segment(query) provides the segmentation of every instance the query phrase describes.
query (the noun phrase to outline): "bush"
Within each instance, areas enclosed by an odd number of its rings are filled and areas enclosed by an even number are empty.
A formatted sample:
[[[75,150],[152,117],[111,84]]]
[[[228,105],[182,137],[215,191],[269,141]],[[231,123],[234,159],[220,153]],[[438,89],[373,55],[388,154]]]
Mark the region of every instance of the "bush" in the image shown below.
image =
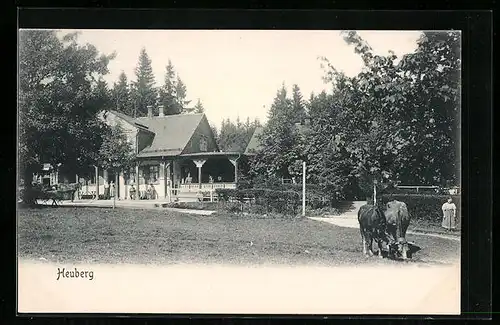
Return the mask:
[[[171,203],[163,204],[163,207],[170,208],[186,209],[199,210],[216,210],[217,208],[217,203],[213,202],[173,202]]]
[[[270,189],[264,189],[259,188],[255,189],[215,189],[220,207],[228,211],[236,212],[237,211],[243,212],[258,211],[258,213],[269,213],[273,212],[278,213],[296,214],[300,203],[301,195],[294,191],[282,191]],[[227,203],[237,203],[237,205],[232,205]]]
[[[325,207],[314,209],[311,208],[306,206],[306,213],[307,215],[311,215],[319,217],[325,217],[336,216],[340,215],[341,211],[339,208],[327,207]]]
[[[248,189],[253,187],[253,183],[252,185],[251,181],[247,180],[243,179],[245,180],[238,180],[238,184],[237,185],[238,189]]]
[[[456,216],[457,223],[460,223],[461,209],[461,199],[459,195],[422,194],[384,194],[377,198],[377,204],[384,206],[388,202],[392,200],[396,200],[404,202],[407,206],[412,219],[431,221],[435,223],[441,222],[443,216],[441,208],[448,198],[452,197],[453,201],[457,207]]]
[[[216,196],[217,194],[218,201],[229,201],[231,197],[232,198],[236,196],[236,191],[238,190],[232,189],[224,189],[226,188],[220,189],[219,188],[215,190]]]
[[[424,195],[449,195],[449,194],[446,189],[441,187],[434,189],[420,189],[417,193],[417,190],[413,188],[407,189],[409,188],[388,187],[388,188],[379,190],[379,194],[383,195],[385,194],[390,195],[388,194],[395,195],[417,194]]]
[[[239,218],[262,219],[277,219],[292,220],[299,219],[302,217],[299,215],[294,215],[274,213],[258,213],[250,212],[236,213],[232,213],[228,211],[219,211],[221,212],[217,212],[217,216],[219,217],[235,219]]]
[[[240,187],[236,189],[216,189],[216,194],[219,202],[238,202],[242,204],[250,203],[243,208],[240,204],[239,212],[260,211],[263,213],[269,213],[273,212],[280,213],[289,213],[296,214],[302,203],[302,184],[282,184],[280,179],[268,179],[257,182],[254,188]],[[330,211],[338,207],[339,201],[334,197],[330,197],[326,195],[324,189],[321,185],[313,184],[306,184],[306,208],[315,210],[322,209]],[[231,209],[236,210],[233,206]]]

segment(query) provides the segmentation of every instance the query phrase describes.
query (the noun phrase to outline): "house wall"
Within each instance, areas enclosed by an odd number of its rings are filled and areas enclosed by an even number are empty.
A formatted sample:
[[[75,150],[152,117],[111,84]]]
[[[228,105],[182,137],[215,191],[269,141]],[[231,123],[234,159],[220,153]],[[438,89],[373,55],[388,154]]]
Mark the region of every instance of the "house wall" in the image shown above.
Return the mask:
[[[114,126],[120,124],[128,138],[134,149],[137,150],[137,139],[138,141],[138,151],[140,151],[151,144],[154,138],[154,134],[141,129],[125,121],[111,112],[107,112],[105,119],[103,114],[102,116],[103,120],[110,126]]]
[[[98,116],[106,123],[110,126],[115,126],[118,124],[120,124],[123,130],[127,137],[127,138],[134,148],[136,148],[136,135],[138,131],[137,127],[125,121],[111,112],[107,112],[105,115],[103,112]]]
[[[115,126],[119,124],[122,128],[127,137],[128,140],[132,145],[136,153],[152,143],[154,134],[143,130],[129,123],[111,112],[107,112],[107,114],[101,114],[102,120],[110,126]],[[133,173],[135,173],[135,167],[133,170],[132,177],[127,177],[122,173],[120,172],[117,186],[118,198],[121,199],[130,199],[129,191],[131,183],[134,184],[137,191],[137,184],[135,184],[135,177]],[[99,184],[99,193],[104,194],[104,179],[100,177]],[[146,185],[144,179],[140,177],[139,191],[142,191],[146,189]],[[95,191],[95,183],[94,185],[89,187],[91,191]],[[159,162],[148,162],[145,164],[159,164]],[[160,187],[159,184],[154,184],[155,188]],[[100,169],[100,174],[102,174],[102,169]]]
[[[204,116],[203,118],[195,131],[192,136],[183,152],[184,154],[188,153],[205,152],[210,152],[217,151],[217,145],[211,129],[207,119]],[[201,146],[202,139],[206,140],[206,147]]]

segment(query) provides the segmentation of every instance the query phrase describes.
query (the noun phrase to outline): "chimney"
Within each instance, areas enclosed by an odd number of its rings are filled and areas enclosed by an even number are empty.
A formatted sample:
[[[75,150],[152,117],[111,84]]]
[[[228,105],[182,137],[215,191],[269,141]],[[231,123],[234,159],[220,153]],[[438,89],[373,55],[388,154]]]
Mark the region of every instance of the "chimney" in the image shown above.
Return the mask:
[[[147,117],[151,118],[153,115],[152,110],[153,106],[149,105],[147,106],[148,114],[147,112]]]
[[[164,115],[164,105],[159,105],[158,108],[159,112],[158,116],[161,117],[165,116]]]

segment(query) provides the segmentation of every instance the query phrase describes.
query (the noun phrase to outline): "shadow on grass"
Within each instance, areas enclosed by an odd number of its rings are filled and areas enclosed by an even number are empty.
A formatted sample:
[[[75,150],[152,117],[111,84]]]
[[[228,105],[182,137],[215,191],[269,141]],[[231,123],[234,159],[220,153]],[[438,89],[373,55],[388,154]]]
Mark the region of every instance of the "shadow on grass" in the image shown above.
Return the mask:
[[[113,210],[112,206],[86,206],[74,204],[75,205],[56,205],[58,206],[52,205],[46,205],[42,204],[32,205],[24,205],[18,204],[18,207],[17,205],[19,211],[40,210],[53,210],[62,209],[60,210],[69,209],[106,209]],[[116,206],[114,209],[117,210],[130,210],[130,207]]]
[[[20,256],[34,258],[44,257],[51,260],[66,261],[96,261],[106,263],[122,262],[139,263],[162,263],[210,262],[260,264],[264,263],[305,264],[353,265],[379,263],[377,258],[365,259],[362,253],[361,238],[357,229],[339,227],[303,218],[256,218],[249,216],[220,215],[212,216],[189,215],[161,209],[155,210],[131,210],[126,208],[70,207],[45,207],[40,209],[27,209],[19,211],[18,234],[19,242],[18,251]],[[414,257],[429,261],[441,261],[459,255],[459,244],[438,238],[419,238],[419,245],[425,249]]]

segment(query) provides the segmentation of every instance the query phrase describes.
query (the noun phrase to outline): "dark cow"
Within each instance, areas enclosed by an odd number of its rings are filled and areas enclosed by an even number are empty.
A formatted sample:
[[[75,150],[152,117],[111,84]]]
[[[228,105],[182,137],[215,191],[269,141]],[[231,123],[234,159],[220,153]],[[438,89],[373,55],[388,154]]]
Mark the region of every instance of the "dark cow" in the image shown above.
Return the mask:
[[[358,212],[358,218],[363,245],[363,254],[373,256],[372,246],[375,239],[379,248],[378,253],[378,257],[383,257],[382,253],[383,241],[388,242],[386,231],[386,219],[383,212],[378,207],[367,204],[362,206],[361,206]]]
[[[403,259],[407,259],[410,252],[411,256],[410,248],[408,243],[405,238],[408,227],[410,223],[410,216],[408,212],[407,205],[403,202],[394,200],[387,203],[386,207],[385,216],[387,232],[390,236],[390,248],[395,247]]]

